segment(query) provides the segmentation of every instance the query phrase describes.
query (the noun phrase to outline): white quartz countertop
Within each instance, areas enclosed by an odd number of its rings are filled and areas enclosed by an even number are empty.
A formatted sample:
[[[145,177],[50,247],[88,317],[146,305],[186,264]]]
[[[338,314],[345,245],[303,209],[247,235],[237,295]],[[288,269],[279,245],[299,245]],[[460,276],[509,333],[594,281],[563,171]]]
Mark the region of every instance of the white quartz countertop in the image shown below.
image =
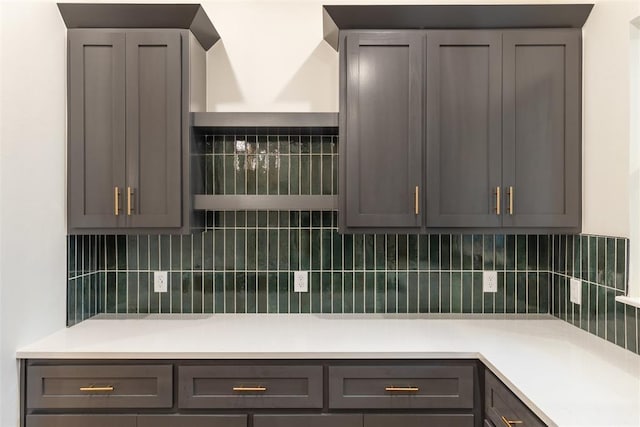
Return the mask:
[[[327,359],[478,358],[490,369],[546,423],[566,427],[604,426],[609,427],[640,426],[640,357],[551,316],[520,317],[512,316],[491,317],[461,316],[455,317],[363,315],[227,315],[159,316],[152,315],[130,318],[91,319],[53,334],[18,351],[17,358],[32,359],[207,359]]]

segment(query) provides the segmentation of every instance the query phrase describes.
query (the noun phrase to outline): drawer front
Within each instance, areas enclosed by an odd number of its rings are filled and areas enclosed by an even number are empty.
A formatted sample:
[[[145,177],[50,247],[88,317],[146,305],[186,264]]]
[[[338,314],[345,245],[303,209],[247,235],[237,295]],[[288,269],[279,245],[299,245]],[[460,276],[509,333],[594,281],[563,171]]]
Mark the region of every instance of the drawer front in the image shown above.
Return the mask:
[[[329,368],[329,407],[337,409],[405,409],[409,408],[426,409],[454,408],[461,409],[473,409],[474,366],[420,366],[333,366]]]
[[[137,427],[247,427],[247,415],[138,415]]]
[[[312,415],[253,415],[253,427],[362,427],[362,415],[358,414],[314,414]]]
[[[497,426],[506,426],[508,421],[521,421],[521,423],[512,424],[519,427],[542,427],[547,426],[539,418],[510,391],[497,377],[487,370],[485,376],[485,416]]]
[[[406,427],[474,427],[474,416],[471,414],[437,414],[411,415],[407,414],[387,415],[364,415],[364,427],[395,427],[399,426]]]
[[[170,408],[173,404],[172,365],[65,365],[63,366],[31,366],[27,368],[27,408],[32,409],[63,409],[106,408]]]
[[[179,366],[179,391],[178,395],[180,408],[294,408],[323,408],[322,389],[322,366],[233,366]]]
[[[28,415],[26,418],[26,427],[116,427],[136,427],[136,415]]]

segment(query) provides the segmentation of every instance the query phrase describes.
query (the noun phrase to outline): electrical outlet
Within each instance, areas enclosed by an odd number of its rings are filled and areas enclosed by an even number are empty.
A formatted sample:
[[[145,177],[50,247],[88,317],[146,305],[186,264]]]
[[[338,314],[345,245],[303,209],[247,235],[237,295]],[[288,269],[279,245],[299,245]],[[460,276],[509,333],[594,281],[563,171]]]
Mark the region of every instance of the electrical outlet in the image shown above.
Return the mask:
[[[294,274],[294,292],[308,292],[308,271],[295,271]]]
[[[571,278],[570,281],[570,301],[575,304],[579,305],[581,304],[582,294],[581,296],[582,291],[582,287],[581,282],[579,279]]]
[[[154,271],[154,292],[158,292],[163,293],[168,291],[168,276],[167,271]]]
[[[497,292],[497,271],[483,271],[483,292],[488,292],[493,293]]]

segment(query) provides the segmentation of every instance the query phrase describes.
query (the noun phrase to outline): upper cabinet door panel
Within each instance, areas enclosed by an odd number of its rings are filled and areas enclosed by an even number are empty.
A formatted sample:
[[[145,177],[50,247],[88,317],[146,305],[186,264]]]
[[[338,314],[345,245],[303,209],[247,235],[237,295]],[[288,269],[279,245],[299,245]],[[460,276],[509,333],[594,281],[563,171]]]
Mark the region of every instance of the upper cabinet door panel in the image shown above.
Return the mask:
[[[434,31],[427,34],[427,120],[427,227],[500,227],[501,219],[496,208],[498,199],[495,191],[501,184],[501,33],[497,31]]]
[[[513,188],[513,194],[506,194],[507,211],[504,220],[504,226],[527,227],[579,227],[581,214],[581,158],[580,135],[581,123],[580,34],[579,30],[549,30],[545,31],[519,31],[505,32],[503,40],[503,90],[504,94],[503,117],[504,167],[503,183],[506,189]]]
[[[181,36],[179,31],[164,30],[147,32],[128,32],[126,41],[127,47],[127,178],[126,201],[128,227],[179,227],[181,223],[181,93],[182,87]]]
[[[348,35],[346,45],[346,138],[344,145],[346,190],[342,206],[346,208],[346,227],[419,227],[421,223],[421,210],[418,205],[422,182],[422,38],[418,32],[373,32]]]
[[[122,225],[122,204],[116,202],[116,186],[121,192],[125,182],[125,166],[123,161],[125,149],[125,35],[119,32],[68,30],[68,93],[68,224],[69,228],[117,227]],[[116,213],[116,203],[121,209]]]

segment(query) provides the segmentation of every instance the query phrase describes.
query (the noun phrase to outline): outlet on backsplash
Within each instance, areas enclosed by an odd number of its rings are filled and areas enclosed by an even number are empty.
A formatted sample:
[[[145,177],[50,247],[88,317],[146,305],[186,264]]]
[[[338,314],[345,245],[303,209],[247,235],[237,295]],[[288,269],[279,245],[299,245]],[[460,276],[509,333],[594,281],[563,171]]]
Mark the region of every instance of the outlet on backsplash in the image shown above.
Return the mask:
[[[572,278],[570,280],[570,301],[575,304],[579,305],[581,304],[582,296],[582,288],[580,279]]]
[[[163,293],[168,292],[168,278],[167,280],[168,275],[167,271],[154,271],[154,292]]]
[[[497,292],[497,271],[483,271],[483,292],[493,293]]]

